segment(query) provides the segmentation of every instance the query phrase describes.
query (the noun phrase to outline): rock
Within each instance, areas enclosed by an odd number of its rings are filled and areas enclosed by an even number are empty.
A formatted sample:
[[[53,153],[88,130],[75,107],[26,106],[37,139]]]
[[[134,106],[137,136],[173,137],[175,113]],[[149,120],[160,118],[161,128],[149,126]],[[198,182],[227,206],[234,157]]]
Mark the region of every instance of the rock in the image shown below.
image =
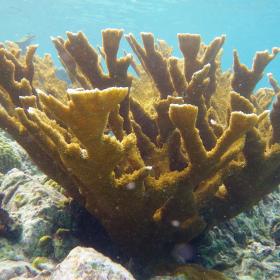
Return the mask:
[[[16,149],[14,149],[12,142],[9,138],[5,137],[4,133],[0,130],[0,172],[2,173],[6,173],[13,168],[17,168],[21,167],[21,159],[19,154]]]
[[[21,226],[18,222],[16,218],[11,217],[7,211],[1,208],[1,205],[0,207],[0,237],[5,237],[11,240],[15,240],[18,239],[21,233]]]
[[[105,256],[93,249],[92,248],[76,247],[69,254],[59,265],[57,265],[53,272],[49,271],[44,271],[40,273],[34,273],[33,278],[30,274],[28,275],[23,269],[22,275],[12,278],[3,278],[3,280],[71,280],[135,280],[135,278],[123,267],[119,264],[115,263]],[[1,275],[0,280],[2,280]]]
[[[280,245],[280,218],[276,218],[272,223],[271,230],[270,235],[271,233],[271,236],[274,240],[277,245]]]
[[[20,261],[4,260],[5,261],[0,261],[0,280],[9,280],[15,277],[22,275],[29,276],[33,277],[37,275],[37,271],[28,263],[24,261]]]
[[[20,276],[9,279],[10,280],[50,280],[50,273],[46,272],[43,272],[34,277],[28,277],[28,276],[24,274]]]
[[[54,280],[92,280],[96,279],[101,280],[134,280],[134,277],[123,267],[119,264],[113,262],[112,260],[91,248],[75,247],[69,254],[56,268],[49,279]]]
[[[167,276],[157,276],[150,279],[151,280],[204,280],[202,279],[209,280],[230,280],[227,278],[221,273],[217,271],[209,269],[206,269],[198,265],[194,264],[190,265],[186,265],[182,266],[176,270],[176,272],[171,275]]]
[[[2,208],[11,215],[16,216],[22,227],[21,237],[19,243],[23,248],[23,250],[27,257],[33,258],[38,256],[52,258],[56,260],[60,260],[64,258],[72,248],[78,245],[78,241],[72,234],[71,229],[73,222],[69,205],[67,204],[68,200],[65,196],[52,187],[47,185],[43,185],[33,177],[17,169],[13,169],[5,175],[2,183],[0,187],[0,192],[4,193],[4,198],[2,202]],[[63,229],[68,232],[67,239],[60,238],[58,243],[56,233],[59,229]]]
[[[22,247],[20,244],[16,243],[5,238],[0,238],[0,261],[5,260],[11,260],[15,261],[24,260],[26,259],[23,252]]]
[[[0,130],[0,149],[1,153],[0,160],[0,172],[5,173],[13,168],[18,168],[28,174],[32,174],[34,175],[40,173],[41,173],[37,167],[33,163],[26,151],[13,139],[11,137],[7,132],[1,129]]]
[[[33,267],[41,271],[49,272],[50,273],[54,271],[55,266],[56,265],[47,258],[43,257],[37,257],[33,260],[32,265]]]
[[[279,243],[280,233],[279,211],[280,207],[280,191],[278,190],[266,197],[257,205],[249,211],[243,213],[231,220],[225,223],[215,227],[211,230],[194,244],[197,248],[197,261],[205,267],[217,269],[223,272],[232,279],[252,279],[257,280],[268,279],[272,280],[280,279],[280,267],[279,263],[280,249]]]

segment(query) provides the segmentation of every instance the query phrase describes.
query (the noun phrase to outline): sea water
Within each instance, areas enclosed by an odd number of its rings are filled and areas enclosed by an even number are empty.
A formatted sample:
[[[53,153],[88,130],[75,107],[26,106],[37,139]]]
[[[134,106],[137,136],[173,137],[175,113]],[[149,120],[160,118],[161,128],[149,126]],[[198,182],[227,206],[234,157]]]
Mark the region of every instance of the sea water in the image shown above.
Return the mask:
[[[93,45],[101,44],[101,30],[107,28],[121,28],[127,33],[131,32],[138,37],[140,32],[153,32],[156,38],[166,40],[174,49],[173,55],[181,56],[178,47],[176,33],[200,33],[205,43],[209,43],[213,38],[222,34],[227,34],[226,42],[223,47],[224,51],[222,63],[224,70],[232,66],[232,50],[237,48],[242,62],[251,66],[252,59],[256,51],[269,50],[275,46],[280,46],[280,30],[279,26],[280,8],[280,1],[276,0],[152,0],[65,0],[0,0],[0,41],[10,40],[14,41],[19,40],[26,34],[33,34],[37,37],[33,42],[39,44],[38,54],[50,53],[56,58],[55,51],[50,39],[51,36],[65,36],[65,31],[77,32],[82,31],[86,34]],[[276,78],[280,78],[276,71],[280,69],[280,60],[276,59],[266,68],[267,72],[273,72]],[[128,46],[123,41],[123,48],[129,50]]]

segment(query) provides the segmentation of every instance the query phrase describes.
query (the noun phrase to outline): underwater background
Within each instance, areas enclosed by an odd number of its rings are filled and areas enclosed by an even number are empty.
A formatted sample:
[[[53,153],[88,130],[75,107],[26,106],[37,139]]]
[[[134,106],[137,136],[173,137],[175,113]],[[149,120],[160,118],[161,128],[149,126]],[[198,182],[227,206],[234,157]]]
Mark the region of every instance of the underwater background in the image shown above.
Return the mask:
[[[197,33],[201,35],[205,43],[209,43],[214,37],[226,34],[226,42],[223,47],[224,53],[222,60],[224,70],[232,66],[232,50],[237,48],[242,62],[250,66],[255,52],[272,48],[280,45],[280,31],[279,26],[280,4],[279,0],[213,0],[209,1],[201,0],[121,0],[117,1],[101,0],[39,0],[0,0],[1,14],[0,22],[1,26],[0,41],[10,40],[15,41],[20,40],[25,34],[32,34],[36,36],[34,42],[39,44],[38,54],[51,53],[54,60],[57,56],[50,39],[51,36],[60,36],[65,37],[65,31],[77,32],[83,31],[94,46],[101,43],[101,30],[107,28],[121,28],[127,33],[131,32],[139,39],[139,32],[153,32],[156,38],[166,40],[174,49],[174,55],[180,57],[176,33]],[[267,72],[273,72],[276,78],[280,78],[277,72],[280,68],[280,62],[277,58],[266,68]],[[123,48],[131,51],[123,39]],[[264,78],[260,85],[268,85]]]

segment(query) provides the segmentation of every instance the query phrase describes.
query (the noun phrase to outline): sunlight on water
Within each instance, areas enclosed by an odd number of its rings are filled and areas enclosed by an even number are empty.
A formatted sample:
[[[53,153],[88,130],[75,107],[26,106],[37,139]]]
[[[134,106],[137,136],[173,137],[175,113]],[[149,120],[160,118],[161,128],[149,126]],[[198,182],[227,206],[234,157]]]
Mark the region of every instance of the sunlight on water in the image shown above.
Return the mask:
[[[186,1],[174,0],[151,1],[145,0],[115,1],[87,0],[83,1],[47,0],[38,1],[30,0],[13,0],[7,1],[1,0],[1,16],[0,23],[5,26],[0,33],[0,41],[9,40],[17,40],[28,33],[36,34],[36,42],[40,44],[39,53],[51,52],[55,53],[48,37],[59,35],[63,36],[66,30],[75,32],[80,30],[84,31],[94,44],[100,43],[100,30],[109,27],[122,28],[127,32],[131,32],[138,36],[140,31],[151,31],[158,37],[165,40],[174,47],[175,56],[179,54],[176,37],[177,32],[200,33],[207,43],[214,37],[223,34],[227,34],[227,40],[224,48],[225,54],[223,64],[226,69],[232,64],[232,49],[237,48],[240,52],[241,59],[247,64],[251,64],[251,59],[256,50],[270,49],[274,46],[280,45],[280,29],[275,27],[279,25],[280,2],[276,0],[268,1],[212,0],[214,1],[190,0]],[[273,62],[269,71],[280,67],[279,63]]]

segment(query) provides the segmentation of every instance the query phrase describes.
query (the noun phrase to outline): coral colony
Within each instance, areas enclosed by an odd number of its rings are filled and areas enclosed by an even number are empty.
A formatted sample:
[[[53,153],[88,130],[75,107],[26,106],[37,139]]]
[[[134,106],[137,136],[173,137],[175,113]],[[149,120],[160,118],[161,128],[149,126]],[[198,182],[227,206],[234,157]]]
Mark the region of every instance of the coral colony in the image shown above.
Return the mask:
[[[127,54],[118,59],[117,53],[123,34],[121,30],[107,29],[102,32],[102,47],[96,49],[91,46],[83,33],[67,33],[67,39],[52,38],[60,59],[72,82],[71,89],[67,89],[66,83],[57,79],[50,55],[40,58],[35,55],[36,46],[29,46],[24,56],[14,44],[0,47],[0,126],[16,139],[42,171],[62,186],[70,197],[86,207],[90,213],[99,219],[114,241],[125,251],[133,256],[147,256],[179,243],[188,242],[218,223],[231,218],[251,207],[276,188],[280,181],[280,101],[278,84],[270,74],[269,79],[273,89],[261,89],[254,93],[257,82],[262,78],[265,67],[276,55],[279,50],[274,48],[272,52],[257,52],[251,69],[240,63],[237,52],[234,52],[233,72],[222,72],[219,63],[224,36],[215,38],[209,45],[202,44],[200,35],[178,34],[179,46],[184,58],[180,59],[171,56],[171,48],[163,41],[155,42],[152,33],[141,33],[143,46],[130,34],[125,36],[135,55]],[[134,78],[128,71],[129,65],[137,72]],[[272,111],[267,110],[276,95]],[[140,63],[135,62],[136,57]]]

